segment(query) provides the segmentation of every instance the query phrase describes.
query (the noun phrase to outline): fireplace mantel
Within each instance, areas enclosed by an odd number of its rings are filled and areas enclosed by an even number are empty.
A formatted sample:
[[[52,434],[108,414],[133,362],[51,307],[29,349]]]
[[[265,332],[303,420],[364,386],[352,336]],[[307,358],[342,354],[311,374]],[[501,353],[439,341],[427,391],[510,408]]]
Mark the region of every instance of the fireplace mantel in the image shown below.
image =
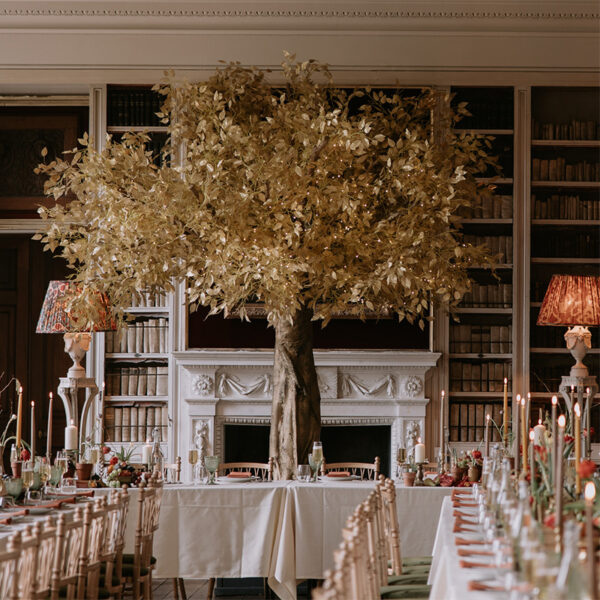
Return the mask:
[[[410,433],[416,431],[424,439],[426,406],[429,401],[425,396],[425,379],[429,370],[436,365],[441,353],[424,351],[352,350],[315,350],[314,355],[321,394],[321,412],[323,422],[332,425],[353,425],[388,424],[392,427],[390,457],[399,445],[408,446]],[[222,456],[224,426],[228,423],[268,424],[271,412],[273,351],[269,350],[193,350],[174,353],[174,397],[176,401],[172,411],[172,417],[179,427],[174,428],[174,450],[177,455],[186,456],[189,448],[193,446],[197,430],[204,428],[207,433],[208,451]]]

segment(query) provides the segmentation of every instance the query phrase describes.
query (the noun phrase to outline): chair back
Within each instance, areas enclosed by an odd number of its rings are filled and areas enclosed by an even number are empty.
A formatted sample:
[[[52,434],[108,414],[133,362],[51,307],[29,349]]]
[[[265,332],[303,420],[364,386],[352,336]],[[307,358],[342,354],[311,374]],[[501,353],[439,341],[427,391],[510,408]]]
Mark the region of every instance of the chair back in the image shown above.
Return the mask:
[[[18,569],[20,553],[21,539],[21,535],[17,532],[11,536],[8,542],[7,550],[0,554],[0,597],[9,600],[18,600],[18,582],[19,574]]]
[[[353,462],[345,462],[327,463],[324,459],[321,465],[321,475],[325,476],[328,472],[335,471],[349,471],[351,475],[358,476],[362,479],[373,480],[378,480],[380,471],[380,458],[376,456],[373,463]]]
[[[41,523],[37,522],[24,530],[21,539],[18,569],[18,585],[19,591],[18,598],[32,600],[40,598],[46,598],[50,592],[52,571],[54,561],[56,528],[51,517]]]
[[[51,600],[56,600],[61,596],[71,599],[77,595],[80,569],[85,550],[83,511],[82,507],[77,507],[70,516],[68,522],[64,514],[59,514],[57,524],[55,539],[55,552],[51,582]],[[65,588],[67,593],[61,594],[61,590],[65,592]]]
[[[164,479],[170,482],[180,482],[181,478],[181,466],[182,462],[180,456],[177,456],[174,463],[167,463],[163,464],[163,475]]]
[[[249,462],[232,462],[220,464],[218,468],[218,474],[227,474],[231,472],[250,472],[253,477],[257,477],[264,481],[272,481],[273,477],[273,459],[270,457],[267,463]]]
[[[391,479],[386,479],[381,487],[381,496],[383,504],[383,510],[385,535],[388,545],[388,557],[391,561],[392,571],[393,575],[398,575],[402,574],[402,560],[400,548],[399,526],[396,505],[396,493],[394,484]]]
[[[100,577],[100,573],[103,560],[103,547],[108,526],[107,498],[105,496],[96,499],[93,504],[86,506],[84,513],[84,527],[85,531],[84,538],[86,546],[85,551],[85,565],[84,569],[85,585],[85,597],[91,600],[98,598],[98,593]]]

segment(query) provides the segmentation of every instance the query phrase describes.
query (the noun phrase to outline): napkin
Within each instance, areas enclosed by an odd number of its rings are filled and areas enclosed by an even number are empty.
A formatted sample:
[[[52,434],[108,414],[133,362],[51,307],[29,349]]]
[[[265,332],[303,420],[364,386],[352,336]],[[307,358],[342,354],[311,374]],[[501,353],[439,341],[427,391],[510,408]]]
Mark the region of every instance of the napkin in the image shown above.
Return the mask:
[[[458,551],[458,555],[461,556],[468,557],[476,555],[487,556],[493,556],[493,552],[484,550],[471,549],[459,548]]]
[[[474,503],[470,503],[464,502],[457,500],[453,500],[453,507],[456,508],[464,508],[468,507],[470,508],[474,508],[478,507],[478,504]]]
[[[479,581],[468,581],[468,587],[469,591],[508,591],[504,588],[499,586],[492,586]]]
[[[482,540],[472,540],[461,538],[456,537],[455,540],[455,544],[458,545],[481,545],[486,543]]]
[[[327,473],[327,477],[333,478],[348,477],[352,474],[348,471],[331,471]]]
[[[245,471],[233,471],[227,474],[228,479],[229,478],[239,478],[237,479],[246,478],[250,478],[251,476],[251,472]]]
[[[0,524],[5,525],[11,524],[12,520],[12,518],[10,517],[4,519],[0,519]]]
[[[464,495],[472,495],[473,493],[471,489],[459,488],[454,488],[451,495],[453,499],[455,496]]]
[[[464,560],[459,560],[459,564],[461,568],[495,568],[496,565],[489,563],[472,562]]]

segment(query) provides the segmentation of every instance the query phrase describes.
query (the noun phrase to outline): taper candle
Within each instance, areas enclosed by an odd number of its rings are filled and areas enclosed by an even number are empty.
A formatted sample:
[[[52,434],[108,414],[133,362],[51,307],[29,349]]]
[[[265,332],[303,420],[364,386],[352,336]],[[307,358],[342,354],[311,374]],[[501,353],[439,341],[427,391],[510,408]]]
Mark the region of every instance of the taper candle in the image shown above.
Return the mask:
[[[445,453],[444,440],[444,428],[445,396],[445,391],[443,390],[441,391],[440,410],[440,421],[439,436],[440,444],[440,466],[444,464]]]
[[[419,436],[418,442],[415,446],[414,451],[414,459],[415,463],[425,463],[425,445],[421,442],[421,438]]]
[[[34,460],[36,453],[36,435],[35,410],[35,403],[33,400],[31,403],[31,441],[30,443],[31,459]]]
[[[574,422],[573,413],[575,400],[574,398],[575,386],[571,386],[570,396],[570,400],[571,404],[569,410],[569,420],[571,434],[573,431]]]
[[[503,384],[503,442],[506,447],[508,443],[508,392],[507,379],[505,376]]]
[[[585,502],[585,513],[586,519],[585,523],[586,533],[586,548],[588,572],[588,576],[589,594],[590,600],[598,600],[598,575],[595,562],[594,526],[593,521],[594,501],[596,492],[594,481],[587,481],[584,492]]]
[[[530,476],[531,490],[534,491],[535,483],[536,472],[535,465],[535,448],[534,441],[535,433],[533,429],[529,433],[530,444],[529,447],[529,454]]]
[[[53,419],[53,393],[49,391],[49,405],[48,412],[47,435],[47,444],[46,455],[50,464],[51,464],[52,450]]]
[[[555,521],[560,544],[560,548],[562,551],[562,530],[563,532],[562,521],[563,491],[563,454],[566,419],[564,415],[559,415],[557,422],[558,426],[557,437],[557,455],[556,470],[555,493],[555,509],[556,507]]]
[[[528,431],[531,425],[531,395],[528,391],[527,395],[526,406],[526,430]]]
[[[521,398],[520,394],[517,394],[515,404],[515,409],[513,413],[515,421],[514,425],[513,436],[514,453],[515,461],[514,460],[515,468],[515,474],[518,478],[520,467],[520,445],[519,441],[520,429],[520,408]]]
[[[534,436],[532,441],[535,445],[542,446],[544,442],[546,431],[546,427],[542,423],[541,417],[537,425],[533,428]],[[531,440],[531,435],[530,438]]]
[[[581,478],[579,472],[579,466],[581,459],[581,410],[578,402],[577,401],[574,406],[575,420],[574,445],[575,443],[575,459],[576,481],[575,492],[578,497],[581,493]]]
[[[523,473],[527,473],[528,468],[527,463],[527,431],[526,412],[525,407],[526,401],[523,396],[521,399],[521,433],[522,455],[522,469]]]
[[[70,425],[65,428],[65,450],[78,450],[78,432],[77,428],[74,424],[73,418],[70,422]]]
[[[17,424],[16,427],[16,438],[15,443],[17,450],[20,450],[21,445],[22,429],[22,406],[23,390],[22,385],[20,388],[19,386],[18,399]]]
[[[585,407],[585,418],[586,428],[587,434],[585,438],[585,455],[587,459],[591,459],[591,408],[592,404],[591,391],[589,387],[586,390],[586,395],[587,395]]]
[[[486,414],[485,433],[484,432],[485,450],[485,456],[489,458],[490,443],[489,430],[490,418],[490,414]]]
[[[552,437],[552,446],[551,450],[552,460],[552,478],[553,484],[556,480],[556,468],[557,452],[556,454],[557,446],[557,408],[558,400],[557,396],[553,396],[552,399],[551,425]]]

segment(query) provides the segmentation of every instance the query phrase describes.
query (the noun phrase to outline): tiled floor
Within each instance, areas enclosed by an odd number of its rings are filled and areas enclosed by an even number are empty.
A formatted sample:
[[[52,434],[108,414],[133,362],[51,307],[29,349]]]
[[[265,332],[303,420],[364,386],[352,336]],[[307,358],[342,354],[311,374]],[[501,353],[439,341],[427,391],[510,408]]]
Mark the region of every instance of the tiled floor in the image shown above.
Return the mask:
[[[208,580],[200,580],[186,579],[184,584],[187,598],[189,600],[205,600],[207,596]],[[173,581],[172,579],[155,579],[153,583],[153,594],[154,600],[175,600]],[[263,595],[258,596],[224,596],[222,600],[263,600]]]

